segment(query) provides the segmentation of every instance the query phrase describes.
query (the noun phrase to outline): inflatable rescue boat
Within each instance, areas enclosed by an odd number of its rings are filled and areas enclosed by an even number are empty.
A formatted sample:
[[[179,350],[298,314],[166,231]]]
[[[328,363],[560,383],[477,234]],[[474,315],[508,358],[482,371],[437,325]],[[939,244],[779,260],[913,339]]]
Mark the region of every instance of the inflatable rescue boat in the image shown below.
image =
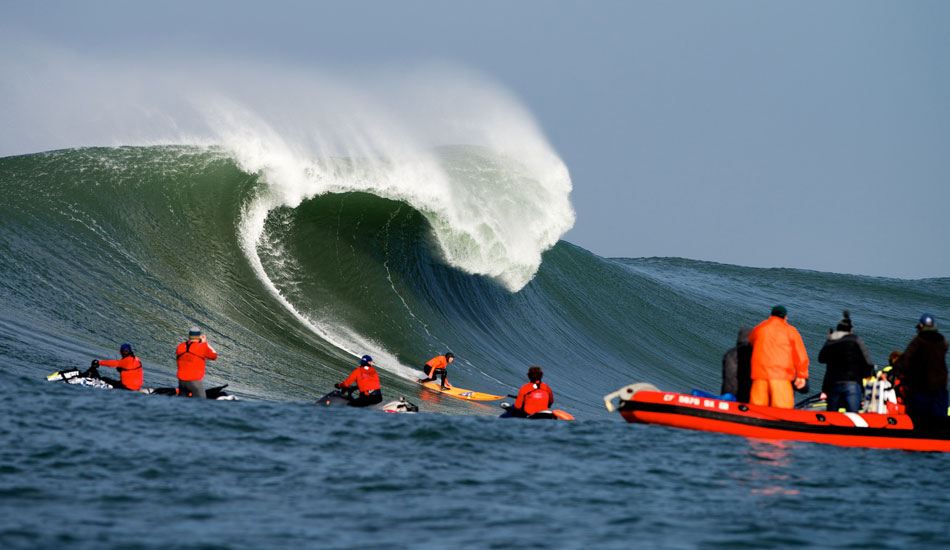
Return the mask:
[[[679,428],[733,434],[751,438],[808,441],[852,447],[887,448],[920,451],[950,451],[950,421],[944,418],[914,418],[903,414],[849,413],[775,408],[671,392],[664,392],[647,383],[639,383],[626,386],[603,397],[608,411],[618,410],[627,421],[632,423],[655,424]]]

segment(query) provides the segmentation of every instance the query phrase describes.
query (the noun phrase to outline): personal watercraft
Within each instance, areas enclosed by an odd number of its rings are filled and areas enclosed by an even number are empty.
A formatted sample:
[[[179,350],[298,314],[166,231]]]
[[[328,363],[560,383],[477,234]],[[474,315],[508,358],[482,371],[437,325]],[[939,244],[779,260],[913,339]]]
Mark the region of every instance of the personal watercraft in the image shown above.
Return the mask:
[[[46,377],[48,381],[61,381],[73,385],[78,385],[100,389],[115,389],[112,385],[101,378],[96,367],[92,366],[84,372],[74,368],[68,370],[55,372]],[[205,389],[207,399],[222,400],[237,400],[237,397],[226,392],[225,388],[229,385],[224,385]],[[140,393],[178,396],[178,388],[170,387],[151,388],[143,387],[139,391]]]

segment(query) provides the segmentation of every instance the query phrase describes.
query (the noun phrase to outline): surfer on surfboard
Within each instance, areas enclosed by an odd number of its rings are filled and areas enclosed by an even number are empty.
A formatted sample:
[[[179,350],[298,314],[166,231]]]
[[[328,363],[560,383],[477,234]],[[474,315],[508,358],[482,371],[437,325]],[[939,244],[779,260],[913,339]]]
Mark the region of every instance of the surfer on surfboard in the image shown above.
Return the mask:
[[[440,389],[444,390],[451,387],[446,380],[448,364],[454,361],[454,354],[451,352],[447,352],[443,355],[436,356],[430,360],[422,367],[427,377],[419,380],[420,384],[429,381],[434,381],[437,377],[441,377],[441,385]]]

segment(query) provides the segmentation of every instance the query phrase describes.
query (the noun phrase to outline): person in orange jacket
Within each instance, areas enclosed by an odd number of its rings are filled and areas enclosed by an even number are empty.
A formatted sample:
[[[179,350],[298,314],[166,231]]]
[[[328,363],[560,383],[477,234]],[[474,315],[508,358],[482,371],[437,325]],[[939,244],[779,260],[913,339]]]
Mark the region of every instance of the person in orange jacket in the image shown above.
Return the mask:
[[[799,332],[786,321],[787,309],[780,304],[772,308],[770,317],[755,327],[749,336],[749,341],[752,345],[751,372],[752,384],[750,392],[750,404],[770,406],[789,409],[794,407],[794,393],[793,388],[801,390],[805,388],[807,382],[809,361],[805,347]]]
[[[124,342],[120,347],[121,360],[93,360],[92,365],[93,369],[102,366],[116,368],[120,374],[120,380],[116,380],[104,377],[99,378],[117,389],[124,389],[133,391],[137,391],[143,386],[143,369],[141,361],[135,356],[130,344]]]
[[[536,365],[529,368],[527,375],[529,379],[529,383],[524,384],[520,389],[515,402],[514,407],[526,416],[550,408],[554,401],[553,392],[549,386],[541,381],[543,376],[542,369]]]
[[[443,355],[437,356],[428,361],[423,368],[427,378],[420,379],[419,382],[434,381],[438,375],[441,377],[441,389],[444,390],[450,386],[446,380],[448,364],[454,361],[454,353],[448,352]]]
[[[359,390],[360,396],[354,399],[348,403],[349,406],[358,407],[364,407],[380,403],[382,399],[381,387],[378,374],[373,365],[373,358],[367,354],[361,357],[360,366],[353,370],[346,380],[334,385],[338,389],[351,392],[355,389]],[[350,386],[355,383],[357,384],[357,389]]]
[[[207,398],[202,382],[205,374],[206,360],[213,360],[217,359],[217,353],[207,342],[207,338],[198,327],[191,327],[187,340],[178,345],[176,351],[177,367],[177,377],[179,381],[179,396],[186,397],[194,397]]]

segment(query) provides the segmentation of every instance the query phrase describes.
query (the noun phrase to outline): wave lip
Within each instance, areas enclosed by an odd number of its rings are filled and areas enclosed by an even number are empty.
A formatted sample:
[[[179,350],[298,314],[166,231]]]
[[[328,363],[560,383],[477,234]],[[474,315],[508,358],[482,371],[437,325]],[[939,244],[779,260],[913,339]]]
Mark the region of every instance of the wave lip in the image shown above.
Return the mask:
[[[246,209],[241,225],[245,250],[252,258],[261,242],[268,213],[278,207],[296,208],[301,202],[323,194],[363,192],[409,204],[428,219],[445,262],[465,272],[492,277],[513,293],[524,287],[536,274],[544,251],[550,249],[573,226],[575,215],[569,199],[572,186],[567,168],[552,149],[530,116],[504,92],[476,80],[465,88],[469,95],[453,95],[451,108],[434,101],[458,84],[450,79],[431,84],[421,96],[417,87],[399,92],[397,86],[389,86],[391,107],[382,108],[370,99],[355,105],[349,92],[340,106],[354,110],[352,117],[307,108],[289,124],[286,117],[267,116],[268,109],[219,96],[207,98],[198,106],[213,134],[209,140],[224,147],[247,173],[260,174],[267,187]]]

